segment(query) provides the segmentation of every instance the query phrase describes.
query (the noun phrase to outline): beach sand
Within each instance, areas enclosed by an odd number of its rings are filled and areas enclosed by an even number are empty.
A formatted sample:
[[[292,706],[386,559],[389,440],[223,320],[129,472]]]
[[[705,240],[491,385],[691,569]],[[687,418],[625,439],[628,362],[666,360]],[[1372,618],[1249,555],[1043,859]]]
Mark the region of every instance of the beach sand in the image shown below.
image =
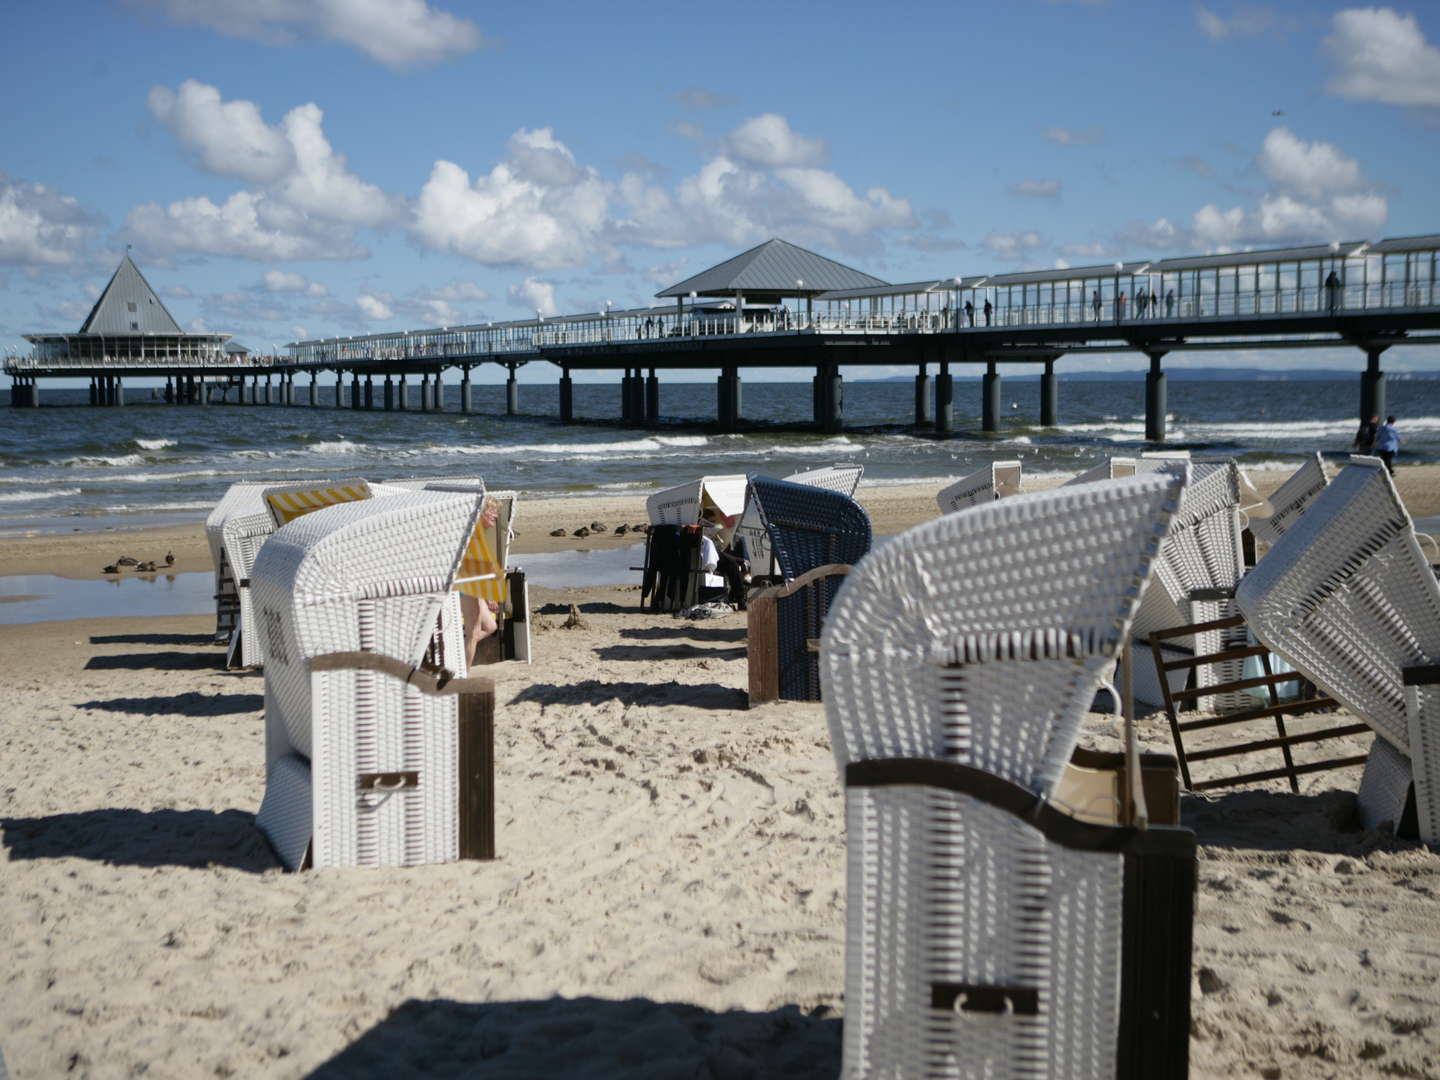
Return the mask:
[[[136,1076],[833,1077],[838,1073],[844,961],[844,809],[820,704],[778,703],[747,711],[743,614],[698,623],[639,611],[635,587],[532,591],[535,663],[484,668],[497,681],[497,860],[399,870],[281,871],[252,821],[264,788],[261,674],[221,671],[211,617],[117,618],[0,627],[0,668],[7,697],[0,739],[0,1045],[12,1078]],[[1299,795],[1277,782],[1184,799],[1184,817],[1201,841],[1192,989],[1192,1077],[1440,1077],[1440,854],[1357,827],[1354,769],[1304,777]],[[145,535],[69,535],[5,545],[0,570],[89,575],[122,551],[150,559],[172,548],[183,571],[209,568],[199,527]],[[644,520],[640,499],[524,502],[519,548],[539,550],[550,528]],[[869,489],[863,493],[881,534],[933,517],[933,489]],[[1402,470],[1402,489],[1416,515],[1438,512],[1432,470]],[[1115,717],[1094,715],[1086,740],[1107,749],[1119,743]],[[1159,715],[1140,724],[1147,747],[1169,750],[1168,729]],[[574,603],[585,625],[563,626]]]

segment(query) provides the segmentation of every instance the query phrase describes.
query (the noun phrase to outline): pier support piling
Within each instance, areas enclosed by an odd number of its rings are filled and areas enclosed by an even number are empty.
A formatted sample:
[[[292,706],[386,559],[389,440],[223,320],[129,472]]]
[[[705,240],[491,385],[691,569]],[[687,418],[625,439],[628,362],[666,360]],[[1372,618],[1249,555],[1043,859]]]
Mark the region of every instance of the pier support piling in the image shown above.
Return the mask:
[[[1040,379],[1040,426],[1045,427],[1058,427],[1058,378],[1055,372],[1053,360],[1046,360],[1044,366],[1044,370]]]
[[[839,433],[843,427],[843,378],[836,363],[829,360],[822,360],[817,364],[816,387],[816,425],[825,433]]]
[[[444,410],[444,394],[443,371],[438,369],[434,375],[432,386],[432,407],[433,411],[439,412]]]
[[[463,413],[470,413],[473,408],[472,381],[470,374],[470,368],[467,366],[462,368],[462,379],[460,385],[460,408]]]
[[[317,407],[318,403],[318,373],[312,372],[309,388],[308,403],[311,408]]]
[[[1360,422],[1365,422],[1372,416],[1379,416],[1383,420],[1386,414],[1386,375],[1380,367],[1380,357],[1386,347],[1366,348],[1367,366],[1361,377],[1360,410]]]
[[[564,371],[558,385],[559,407],[559,417],[562,422],[568,423],[573,422],[573,382],[567,368]]]
[[[1002,381],[995,361],[989,360],[987,364],[982,383],[982,432],[993,433],[999,431],[999,419],[1001,401]]]
[[[931,382],[927,369],[927,364],[922,362],[915,378],[914,389],[914,422],[916,426],[921,426],[931,422]]]
[[[1165,352],[1150,352],[1150,368],[1146,378],[1146,407],[1145,436],[1147,441],[1156,442],[1164,442],[1166,438],[1166,417],[1167,409],[1166,376],[1161,367],[1161,360]]]
[[[352,378],[350,392],[350,406],[352,410],[359,410],[362,405],[362,385],[358,373],[352,373]]]
[[[363,395],[364,408],[367,410],[373,410],[375,406],[373,381],[371,376],[367,375],[364,382]]]
[[[738,367],[723,367],[717,386],[718,416],[721,428],[726,431],[731,431],[738,427],[741,414],[741,382]]]
[[[936,377],[934,394],[935,406],[934,425],[937,433],[947,434],[953,431],[954,416],[953,395],[953,378],[949,370],[949,361],[941,359],[940,370]]]
[[[505,386],[506,390],[506,415],[511,416],[518,415],[518,384],[516,376],[516,365],[512,364],[507,365],[508,373]]]
[[[343,407],[343,372],[336,370],[336,381],[334,385],[334,406],[338,409]]]
[[[659,422],[659,383],[656,370],[652,368],[645,382],[645,421],[648,426],[652,426]]]

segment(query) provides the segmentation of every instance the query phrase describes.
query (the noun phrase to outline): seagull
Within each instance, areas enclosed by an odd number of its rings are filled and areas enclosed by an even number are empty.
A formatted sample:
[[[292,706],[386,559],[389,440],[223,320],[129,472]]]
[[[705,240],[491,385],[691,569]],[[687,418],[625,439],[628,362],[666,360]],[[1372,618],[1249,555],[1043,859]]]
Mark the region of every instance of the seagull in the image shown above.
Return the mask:
[[[175,558],[173,552],[167,552],[164,558],[165,564],[168,566],[174,566]]]

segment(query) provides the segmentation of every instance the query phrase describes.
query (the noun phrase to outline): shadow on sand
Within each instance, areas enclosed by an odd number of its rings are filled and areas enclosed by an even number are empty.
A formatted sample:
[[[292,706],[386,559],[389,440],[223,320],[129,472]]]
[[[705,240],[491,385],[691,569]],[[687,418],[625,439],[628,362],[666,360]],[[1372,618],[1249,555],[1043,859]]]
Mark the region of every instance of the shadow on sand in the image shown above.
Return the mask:
[[[1296,850],[1357,856],[1380,850],[1404,850],[1416,847],[1416,841],[1393,835],[1389,831],[1367,830],[1360,826],[1354,792],[1334,789],[1309,794],[1241,789],[1214,795],[1183,795],[1181,805],[1182,824],[1194,830],[1199,844],[1210,847],[1291,852]]]
[[[743,645],[735,648],[723,649],[701,647],[685,642],[673,642],[665,645],[616,645],[599,647],[594,650],[596,656],[606,660],[635,661],[651,661],[695,659],[715,659],[719,660],[744,659],[748,651]]]
[[[84,858],[108,864],[147,867],[174,866],[198,869],[218,865],[256,874],[279,866],[251,813],[240,811],[103,809],[33,818],[0,818],[3,842],[11,860],[32,859]]]
[[[746,640],[748,629],[744,626],[729,627],[696,625],[692,623],[677,620],[673,625],[625,628],[619,629],[619,635],[623,638],[641,640],[668,640],[678,637],[686,637],[699,641],[740,644]]]
[[[92,656],[85,666],[85,670],[216,670],[224,668],[225,657],[223,651],[216,650],[208,652],[159,652]]]
[[[629,706],[672,706],[683,703],[687,707],[710,709],[736,709],[746,707],[747,699],[746,691],[713,683],[680,684],[684,692],[683,701],[675,695],[675,683],[615,682],[587,681],[563,685],[538,683],[524,689],[511,699],[511,704],[535,702],[545,707],[553,706],[598,705],[613,701]]]
[[[137,715],[177,715],[193,717],[206,717],[260,712],[264,707],[264,696],[259,694],[206,694],[192,692],[173,696],[136,698],[122,698],[78,703],[76,708],[98,710]]]
[[[142,633],[129,633],[131,634],[93,635],[89,638],[90,644],[172,645],[209,646],[216,645],[214,634]]]
[[[695,1005],[636,999],[617,1001],[586,998],[468,1004],[449,1000],[408,1000],[350,1046],[310,1074],[311,1080],[412,1076],[439,1078],[484,1077],[488,1080],[577,1080],[674,1077],[689,1080],[766,1080],[783,1077],[795,1080],[831,1080],[840,1070],[841,1021],[823,1007],[811,1016],[792,1004],[769,1012],[715,1012]]]
[[[623,606],[612,602],[600,601],[595,601],[574,605],[583,614],[616,614],[635,613],[638,608]],[[532,615],[568,615],[571,605],[553,602],[540,605],[532,609]]]

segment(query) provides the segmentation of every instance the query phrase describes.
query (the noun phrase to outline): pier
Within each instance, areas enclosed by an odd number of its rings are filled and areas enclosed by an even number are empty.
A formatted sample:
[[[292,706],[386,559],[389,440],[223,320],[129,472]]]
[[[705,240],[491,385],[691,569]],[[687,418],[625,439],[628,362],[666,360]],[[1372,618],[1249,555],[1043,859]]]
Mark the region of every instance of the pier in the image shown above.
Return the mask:
[[[1165,441],[1166,355],[1183,351],[1348,347],[1363,357],[1357,414],[1362,418],[1385,413],[1384,353],[1393,347],[1440,344],[1440,235],[1404,238],[890,284],[780,240],[771,240],[657,294],[662,303],[649,307],[289,343],[285,357],[235,357],[223,353],[225,335],[125,334],[124,354],[86,335],[28,335],[34,351],[3,366],[14,381],[12,406],[36,406],[43,377],[90,377],[93,405],[122,405],[124,378],[166,376],[167,400],[250,404],[425,411],[442,409],[444,381],[458,371],[461,412],[472,410],[472,370],[490,362],[506,369],[506,413],[518,412],[516,373],[524,364],[543,362],[557,368],[557,414],[573,423],[573,372],[616,371],[621,379],[621,420],[641,426],[657,423],[662,416],[659,371],[718,370],[716,422],[725,429],[743,421],[742,371],[800,367],[814,369],[814,422],[821,431],[840,432],[844,423],[842,366],[908,366],[916,370],[914,423],[942,434],[955,431],[952,380],[956,369],[983,371],[981,431],[998,431],[1004,369],[1024,364],[1041,370],[1040,425],[1059,423],[1058,362],[1092,353],[1134,352],[1146,357],[1146,439]],[[317,379],[322,372],[336,377],[332,400],[323,401]],[[107,308],[108,288],[86,325],[104,308],[123,322],[119,298]]]

